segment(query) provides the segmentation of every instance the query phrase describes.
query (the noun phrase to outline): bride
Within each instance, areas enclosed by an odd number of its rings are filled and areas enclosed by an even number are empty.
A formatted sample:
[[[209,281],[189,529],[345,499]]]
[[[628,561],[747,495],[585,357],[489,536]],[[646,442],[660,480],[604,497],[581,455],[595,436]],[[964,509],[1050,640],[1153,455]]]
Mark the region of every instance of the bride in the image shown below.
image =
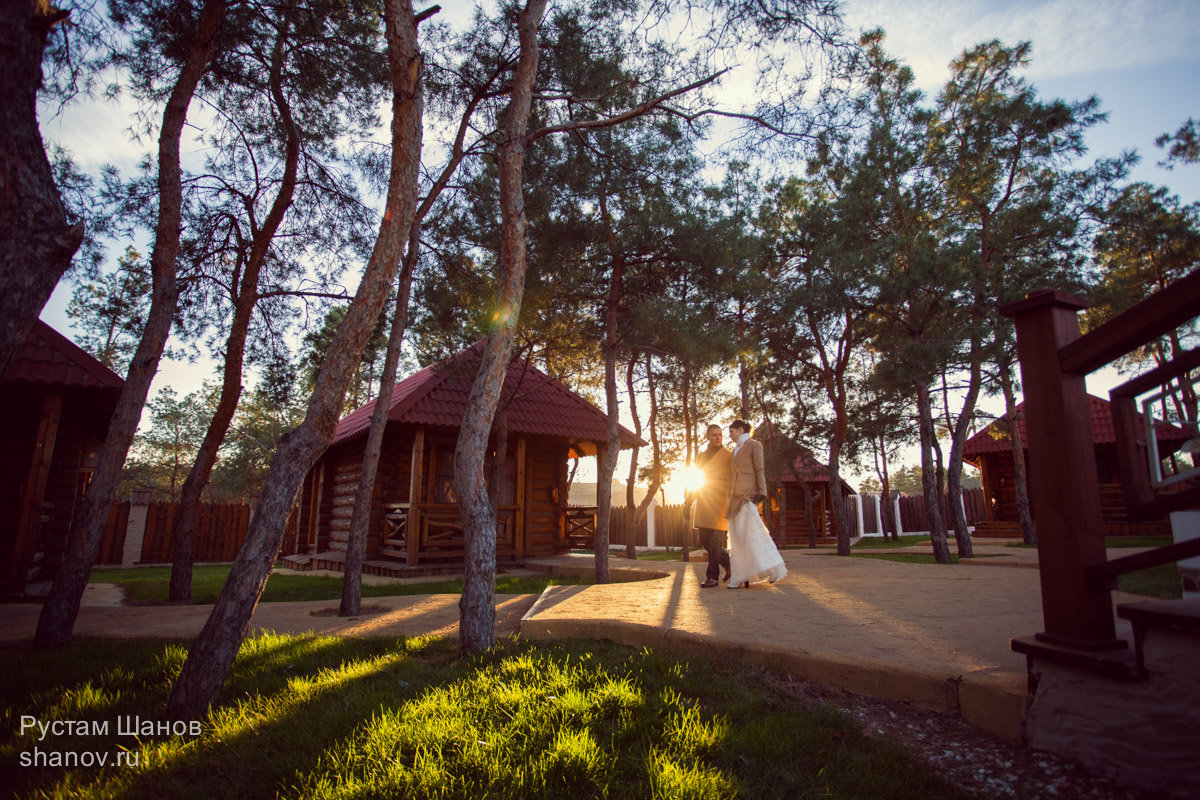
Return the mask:
[[[730,436],[735,445],[731,462],[731,492],[725,516],[729,521],[730,555],[730,573],[728,589],[739,588],[754,580],[766,579],[772,583],[786,576],[787,572],[784,562],[759,514],[758,503],[767,498],[762,444],[750,438],[751,426],[743,420],[735,420],[729,427]]]

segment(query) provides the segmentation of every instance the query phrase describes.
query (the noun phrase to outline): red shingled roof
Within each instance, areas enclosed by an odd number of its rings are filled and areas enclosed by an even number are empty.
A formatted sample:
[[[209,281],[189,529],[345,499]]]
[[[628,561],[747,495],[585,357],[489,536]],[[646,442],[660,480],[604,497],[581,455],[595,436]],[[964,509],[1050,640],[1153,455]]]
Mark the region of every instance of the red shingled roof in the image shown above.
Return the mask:
[[[809,450],[801,450],[793,464],[794,472],[800,476],[805,482],[816,484],[829,484],[828,466],[819,462]],[[791,470],[783,472],[780,479],[781,483],[797,483],[796,476]],[[843,491],[854,494],[854,489],[842,478]]]
[[[510,365],[505,382],[504,398],[513,398],[508,409],[508,427],[510,432],[558,437],[581,443],[607,440],[608,416],[562,384],[520,358]],[[483,345],[481,341],[456,355],[421,370],[395,386],[392,392],[388,419],[402,423],[456,427],[460,427],[471,387],[478,369]],[[339,424],[331,445],[339,444],[367,432],[374,403],[370,402],[350,413]],[[620,436],[623,449],[647,444],[622,426]],[[595,448],[581,448],[592,454]]]
[[[121,390],[123,386],[123,379],[43,321],[37,320],[23,345],[18,350],[4,374],[4,380],[77,387]]]
[[[1007,435],[1000,430],[996,422],[969,438],[964,446],[963,455],[967,459],[995,452],[1009,452],[1011,448]],[[1088,395],[1093,444],[1108,444],[1115,443],[1116,439],[1109,402],[1093,395]],[[1159,441],[1186,441],[1191,435],[1177,427],[1164,423],[1160,423],[1155,427]],[[1023,442],[1027,442],[1027,431],[1023,412],[1024,402],[1015,408],[1018,429]],[[1141,426],[1141,414],[1138,419]]]

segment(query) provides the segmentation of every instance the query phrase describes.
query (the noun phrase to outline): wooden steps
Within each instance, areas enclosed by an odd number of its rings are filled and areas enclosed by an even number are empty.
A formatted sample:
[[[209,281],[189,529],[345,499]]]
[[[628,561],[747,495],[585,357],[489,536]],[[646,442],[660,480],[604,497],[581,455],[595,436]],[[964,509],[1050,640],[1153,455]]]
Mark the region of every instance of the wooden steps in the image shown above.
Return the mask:
[[[1022,539],[1023,535],[1020,523],[1015,521],[986,521],[975,524],[973,538],[991,538]]]

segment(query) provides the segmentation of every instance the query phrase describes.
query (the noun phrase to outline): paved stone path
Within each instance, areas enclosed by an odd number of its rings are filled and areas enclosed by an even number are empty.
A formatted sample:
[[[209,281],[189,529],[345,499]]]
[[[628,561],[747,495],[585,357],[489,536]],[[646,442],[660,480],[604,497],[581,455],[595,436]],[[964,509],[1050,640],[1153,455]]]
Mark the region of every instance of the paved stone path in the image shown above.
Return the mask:
[[[582,636],[769,665],[822,685],[959,713],[974,725],[1009,739],[1019,739],[1025,704],[1025,659],[1009,650],[1009,639],[1043,629],[1035,551],[976,543],[977,559],[951,566],[836,557],[828,550],[784,550],[789,576],[774,585],[756,584],[747,589],[701,589],[703,562],[610,559],[615,582],[607,585],[550,587],[542,596],[497,596],[497,634],[517,632],[536,639]],[[260,603],[251,623],[252,630],[343,635],[458,635],[458,595],[365,598],[366,613],[348,620],[336,616],[336,601]],[[91,589],[74,631],[81,636],[190,637],[199,633],[211,606],[115,607],[104,589]],[[40,608],[37,604],[0,604],[0,642],[31,641]],[[594,561],[590,555],[567,555],[527,561],[528,568],[562,574],[592,575]],[[1114,593],[1114,604],[1138,599]]]
[[[912,702],[933,709],[957,712],[975,726],[1009,739],[1020,739],[1026,692],[1025,658],[1009,650],[1009,639],[1043,630],[1036,550],[976,542],[976,558],[956,565],[909,564],[883,560],[838,558],[828,550],[783,550],[789,576],[773,585],[758,583],[748,589],[702,588],[704,563],[629,561],[614,557],[612,565],[660,572],[664,577],[638,583],[549,588],[522,623],[522,634],[532,638],[586,636],[669,649],[682,653],[702,652],[779,667],[799,678],[865,695]],[[563,557],[528,564],[558,571],[590,571],[590,557],[574,555],[574,567]],[[1140,599],[1114,592],[1114,604]],[[928,545],[904,550],[929,553]]]
[[[251,631],[267,630],[297,634],[309,632],[326,635],[393,636],[437,635],[457,637],[459,617],[458,595],[417,595],[409,596],[363,598],[363,615],[344,619],[337,616],[338,601],[313,601],[259,604],[251,621]],[[86,605],[81,607],[74,632],[81,636],[136,638],[191,638],[199,633],[212,609],[211,605],[163,606],[136,606]],[[41,607],[37,604],[0,604],[0,642],[32,641]],[[502,636],[518,632],[522,617],[538,598],[532,595],[500,595],[496,598],[497,634]]]

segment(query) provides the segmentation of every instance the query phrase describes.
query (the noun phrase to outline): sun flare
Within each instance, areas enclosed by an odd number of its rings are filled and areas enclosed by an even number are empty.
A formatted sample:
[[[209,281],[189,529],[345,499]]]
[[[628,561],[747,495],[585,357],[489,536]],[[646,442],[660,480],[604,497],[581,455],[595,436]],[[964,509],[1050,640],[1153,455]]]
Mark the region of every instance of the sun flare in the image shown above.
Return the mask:
[[[706,481],[706,477],[704,472],[699,466],[692,464],[685,469],[683,475],[683,481],[684,487],[687,492],[694,492],[702,489]]]

